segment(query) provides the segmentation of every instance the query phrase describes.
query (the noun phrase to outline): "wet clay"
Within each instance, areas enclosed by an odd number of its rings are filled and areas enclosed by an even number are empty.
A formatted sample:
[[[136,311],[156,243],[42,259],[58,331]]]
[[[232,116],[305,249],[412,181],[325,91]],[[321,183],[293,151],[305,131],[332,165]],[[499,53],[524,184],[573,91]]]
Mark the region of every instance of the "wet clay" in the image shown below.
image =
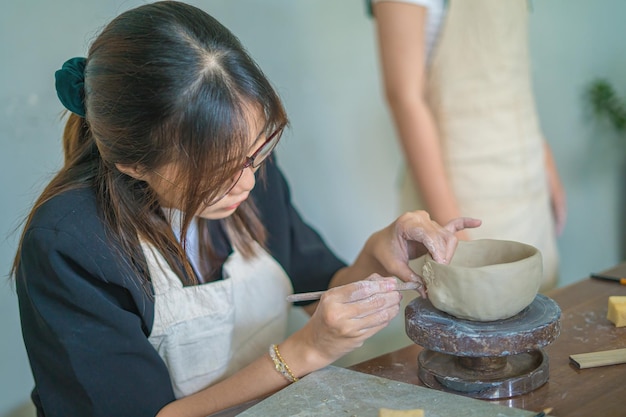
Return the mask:
[[[477,321],[490,321],[506,319],[520,312],[532,302],[536,295],[542,280],[542,259],[540,251],[533,246],[513,241],[482,239],[471,241],[463,241],[459,243],[453,258],[449,264],[439,264],[428,254],[414,261],[413,267],[422,274],[427,288],[429,301],[438,309],[459,318]]]

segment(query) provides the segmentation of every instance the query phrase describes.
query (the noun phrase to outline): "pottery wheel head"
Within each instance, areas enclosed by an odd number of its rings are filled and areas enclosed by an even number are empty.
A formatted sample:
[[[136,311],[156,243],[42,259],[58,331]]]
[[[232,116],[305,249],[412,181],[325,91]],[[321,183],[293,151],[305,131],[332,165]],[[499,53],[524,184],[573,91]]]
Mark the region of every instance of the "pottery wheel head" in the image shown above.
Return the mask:
[[[536,295],[542,280],[542,259],[540,251],[534,247],[520,242],[488,239],[459,242],[453,258],[448,265],[436,263],[429,254],[414,261],[412,266],[423,275],[429,299],[435,307],[447,313],[460,318],[478,321],[490,321],[506,319],[520,312],[532,302]]]

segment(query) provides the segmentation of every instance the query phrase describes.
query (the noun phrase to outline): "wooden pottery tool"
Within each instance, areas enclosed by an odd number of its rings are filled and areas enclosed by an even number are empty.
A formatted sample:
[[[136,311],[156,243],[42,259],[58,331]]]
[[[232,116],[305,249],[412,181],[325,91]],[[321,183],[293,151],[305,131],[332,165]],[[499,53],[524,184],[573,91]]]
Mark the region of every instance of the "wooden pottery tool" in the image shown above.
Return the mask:
[[[321,291],[309,292],[288,295],[286,298],[286,302],[293,302],[308,301],[319,300],[326,290]],[[397,284],[396,291],[414,290],[418,290],[422,287],[422,283],[408,282],[401,282]]]
[[[626,363],[626,348],[618,349],[570,355],[570,361],[580,369],[620,364]]]

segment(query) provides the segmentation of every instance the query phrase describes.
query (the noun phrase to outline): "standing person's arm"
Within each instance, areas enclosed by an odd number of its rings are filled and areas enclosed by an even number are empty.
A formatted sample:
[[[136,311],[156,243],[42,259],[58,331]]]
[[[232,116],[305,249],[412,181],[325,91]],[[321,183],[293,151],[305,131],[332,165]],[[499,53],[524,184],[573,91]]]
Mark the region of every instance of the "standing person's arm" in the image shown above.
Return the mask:
[[[425,35],[426,9],[420,6],[395,2],[381,2],[374,5],[374,13],[377,30],[385,93],[388,104],[393,117],[399,139],[414,182],[422,194],[427,210],[435,221],[442,224],[461,216],[460,210],[448,179],[444,164],[440,140],[436,124],[425,99]],[[466,232],[460,231],[457,236],[462,239],[468,239]]]
[[[561,234],[565,226],[567,215],[566,195],[565,190],[561,181],[551,148],[546,140],[544,140],[544,147],[545,161],[548,184],[548,189],[550,193],[550,199],[552,207],[557,236]]]

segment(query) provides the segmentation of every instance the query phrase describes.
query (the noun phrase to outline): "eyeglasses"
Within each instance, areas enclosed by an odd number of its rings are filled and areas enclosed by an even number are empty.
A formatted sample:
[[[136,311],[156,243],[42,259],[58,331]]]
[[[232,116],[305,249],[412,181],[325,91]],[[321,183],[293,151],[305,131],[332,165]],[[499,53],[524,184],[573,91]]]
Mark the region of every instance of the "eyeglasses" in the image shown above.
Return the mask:
[[[240,170],[233,178],[231,183],[224,187],[224,192],[220,193],[217,197],[210,200],[204,200],[204,203],[208,206],[214,205],[229,194],[237,184],[243,175],[245,169],[250,168],[255,172],[261,165],[269,157],[281,138],[284,126],[283,128],[282,126],[267,137],[266,141],[250,156],[247,156],[245,161]],[[156,171],[152,171],[157,175],[164,180],[173,185],[178,187],[179,186]]]
[[[237,184],[243,175],[245,169],[250,168],[256,171],[269,156],[275,148],[281,137],[283,131],[283,127],[281,127],[268,136],[266,140],[251,156],[247,156],[245,161],[240,171],[234,178],[232,183],[227,187],[225,192],[220,194],[217,198],[208,201],[204,201],[207,206],[213,205],[230,193]]]

